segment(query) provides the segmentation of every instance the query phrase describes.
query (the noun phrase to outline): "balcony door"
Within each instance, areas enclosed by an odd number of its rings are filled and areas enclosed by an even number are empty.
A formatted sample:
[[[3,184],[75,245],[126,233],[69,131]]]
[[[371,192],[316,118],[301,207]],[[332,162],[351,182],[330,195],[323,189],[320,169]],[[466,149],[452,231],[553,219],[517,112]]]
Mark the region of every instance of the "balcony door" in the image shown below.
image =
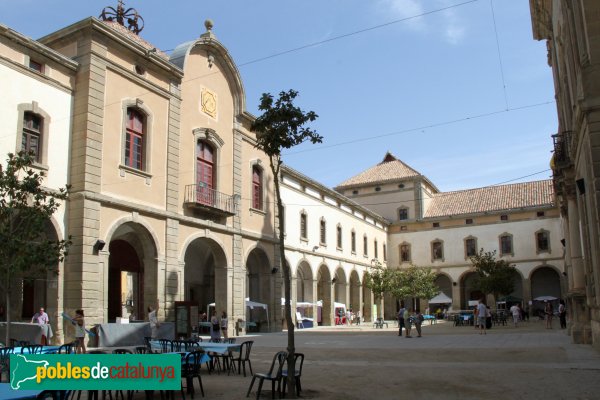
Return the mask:
[[[214,205],[214,169],[215,160],[213,147],[201,140],[197,142],[197,146],[196,187],[196,201],[202,204],[212,206]]]

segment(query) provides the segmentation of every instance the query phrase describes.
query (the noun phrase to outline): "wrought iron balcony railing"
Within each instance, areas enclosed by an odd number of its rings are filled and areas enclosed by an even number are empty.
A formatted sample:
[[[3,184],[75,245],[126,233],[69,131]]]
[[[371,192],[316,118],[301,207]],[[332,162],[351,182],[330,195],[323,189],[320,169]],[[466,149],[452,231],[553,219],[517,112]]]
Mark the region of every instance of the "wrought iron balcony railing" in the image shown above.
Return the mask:
[[[557,168],[563,168],[571,164],[571,160],[570,154],[571,148],[571,136],[572,136],[570,131],[566,131],[553,135],[554,147],[554,163]]]
[[[203,184],[196,184],[192,185],[186,185],[184,202],[186,205],[201,209],[208,212],[228,216],[233,216],[236,212],[236,206],[234,196],[227,195],[210,188]]]

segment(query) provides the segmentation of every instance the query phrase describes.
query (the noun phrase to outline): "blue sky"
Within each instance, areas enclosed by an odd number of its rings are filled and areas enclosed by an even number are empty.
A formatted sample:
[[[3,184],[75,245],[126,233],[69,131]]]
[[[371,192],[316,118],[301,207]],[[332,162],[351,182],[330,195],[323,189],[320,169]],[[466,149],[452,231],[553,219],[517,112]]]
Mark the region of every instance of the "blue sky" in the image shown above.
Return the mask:
[[[557,128],[551,70],[548,66],[545,43],[533,40],[528,2],[509,0],[256,0],[209,1],[187,0],[126,0],[126,7],[135,7],[145,20],[146,26],[141,36],[161,49],[169,50],[204,33],[204,19],[213,19],[215,36],[227,47],[239,66],[246,90],[248,111],[258,116],[257,105],[262,92],[276,93],[292,88],[300,92],[299,105],[320,115],[313,127],[325,138],[322,145],[305,144],[286,153],[283,159],[288,165],[330,187],[380,162],[388,150],[427,177],[443,191],[492,185],[537,173],[520,181],[550,178],[549,163],[552,147],[551,136]],[[0,0],[0,22],[28,36],[38,38],[89,16],[98,16],[104,6],[116,6],[117,0],[68,1],[64,0]]]

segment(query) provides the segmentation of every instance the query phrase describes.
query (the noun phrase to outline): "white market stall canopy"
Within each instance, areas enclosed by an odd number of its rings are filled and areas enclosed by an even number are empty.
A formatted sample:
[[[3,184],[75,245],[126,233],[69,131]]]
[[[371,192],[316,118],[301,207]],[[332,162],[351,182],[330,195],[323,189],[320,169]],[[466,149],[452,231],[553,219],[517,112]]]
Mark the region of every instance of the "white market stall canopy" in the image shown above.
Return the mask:
[[[342,308],[344,312],[344,315],[346,312],[346,305],[342,303],[334,302],[334,308]],[[317,306],[320,307],[324,306],[323,305],[322,299],[317,301]]]
[[[306,302],[296,302],[296,307],[299,308],[309,308],[314,306],[315,305],[314,303]],[[281,305],[284,306],[285,306],[285,298],[281,298]]]
[[[252,310],[256,308],[261,308],[265,310],[266,312],[267,319],[267,323],[270,330],[270,323],[269,318],[268,305],[267,304],[251,301],[247,298],[245,299],[246,307],[251,309]],[[208,304],[207,314],[210,319],[210,313],[208,309],[210,309],[210,307],[215,307],[215,302]]]
[[[449,297],[442,292],[441,291],[438,295],[429,300],[429,304],[448,304],[452,303],[452,298]]]

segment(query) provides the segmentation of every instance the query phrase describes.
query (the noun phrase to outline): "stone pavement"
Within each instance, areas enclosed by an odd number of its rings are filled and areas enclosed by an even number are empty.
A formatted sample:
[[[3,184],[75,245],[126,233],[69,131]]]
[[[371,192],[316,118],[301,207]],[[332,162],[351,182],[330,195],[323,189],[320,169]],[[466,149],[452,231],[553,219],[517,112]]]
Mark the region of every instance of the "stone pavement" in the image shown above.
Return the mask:
[[[373,329],[372,324],[348,327],[322,327],[296,331],[296,350],[306,355],[302,379],[302,398],[317,399],[497,399],[600,399],[600,354],[587,345],[573,345],[564,331],[557,329],[547,330],[541,321],[532,321],[515,328],[510,325],[492,328],[487,335],[479,335],[473,327],[454,327],[450,322],[423,326],[423,338],[400,338],[392,323],[388,329]],[[229,376],[222,374],[203,375],[206,397],[212,399],[244,399],[251,377]],[[255,372],[266,372],[275,352],[286,348],[287,332],[256,335],[248,338],[256,341],[252,351],[252,367]],[[268,382],[261,398],[271,398]],[[140,393],[136,398],[143,398]]]

